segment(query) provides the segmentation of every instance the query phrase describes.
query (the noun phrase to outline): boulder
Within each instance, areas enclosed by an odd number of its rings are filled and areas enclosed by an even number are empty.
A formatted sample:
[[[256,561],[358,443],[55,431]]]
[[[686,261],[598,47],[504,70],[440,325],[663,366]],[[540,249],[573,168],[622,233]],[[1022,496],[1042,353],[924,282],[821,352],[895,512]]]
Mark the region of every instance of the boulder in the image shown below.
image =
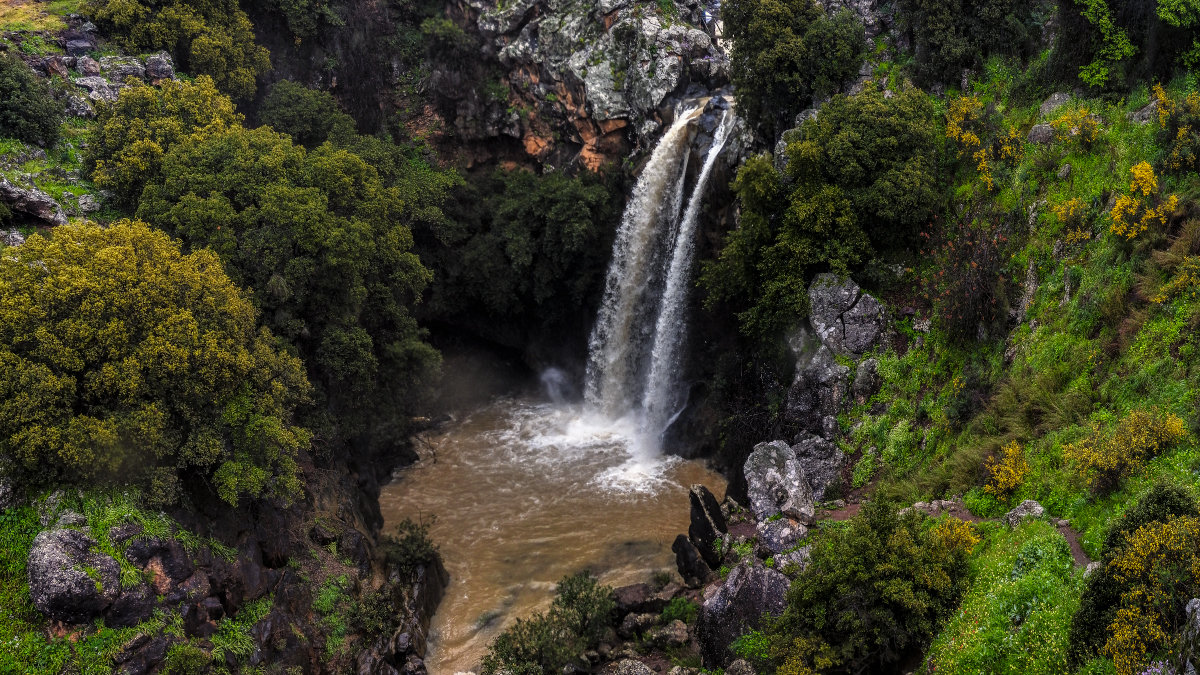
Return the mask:
[[[70,93],[66,98],[65,109],[68,115],[78,118],[89,119],[95,117],[95,112],[89,99],[78,93]]]
[[[0,201],[7,205],[11,210],[30,216],[50,225],[64,225],[68,222],[65,212],[60,204],[47,194],[33,187],[22,188],[15,185],[0,175]]]
[[[807,534],[807,529],[804,525],[785,517],[757,523],[756,531],[759,544],[765,553],[762,557],[780,554],[795,547],[798,542]]]
[[[613,589],[613,597],[618,615],[624,615],[635,612],[644,611],[643,607],[653,594],[648,584],[638,583]]]
[[[85,76],[74,79],[74,84],[88,91],[88,98],[92,101],[96,102],[103,101],[115,101],[118,96],[120,87],[101,76]]]
[[[660,615],[652,613],[635,613],[627,615],[622,621],[618,629],[618,634],[623,637],[629,639],[644,633],[657,624]]]
[[[690,521],[688,536],[708,565],[716,569],[721,563],[721,557],[715,548],[713,543],[723,538],[728,531],[727,524],[719,503],[708,489],[703,484],[693,484],[689,492],[690,510]]]
[[[77,69],[83,76],[93,76],[100,75],[101,69],[99,62],[87,56],[82,56],[77,59]]]
[[[801,352],[793,382],[789,389],[786,403],[785,416],[788,422],[828,439],[834,438],[838,433],[837,416],[841,410],[848,388],[849,368],[837,363],[831,350],[822,343],[812,352]]]
[[[805,473],[790,446],[784,440],[757,444],[743,466],[751,509],[759,521],[764,521],[778,513],[804,523],[810,523],[815,513],[813,494]]]
[[[1136,123],[1144,124],[1158,118],[1158,101],[1155,99],[1137,111],[1130,113],[1129,118]]]
[[[173,61],[168,53],[164,51],[160,51],[147,57],[145,61],[145,76],[153,82],[157,82],[163,80],[173,79],[175,74]]]
[[[93,195],[87,194],[82,194],[78,200],[79,211],[85,214],[90,214],[99,211],[101,207],[99,203]]]
[[[86,55],[90,51],[96,48],[95,40],[90,36],[87,36],[69,40],[65,43],[64,48],[68,55],[78,57]]]
[[[697,640],[700,645],[704,665],[709,668],[723,667],[734,659],[728,645],[750,630],[760,627],[764,614],[778,615],[786,606],[785,596],[791,582],[778,571],[766,567],[756,559],[752,558],[737,565],[722,584],[708,593],[701,607],[696,627]]]
[[[108,56],[100,58],[100,66],[103,73],[114,83],[122,86],[130,77],[142,81],[146,75],[146,68],[139,60],[133,57],[113,56]]]
[[[106,555],[91,551],[98,543],[81,532],[75,530],[56,529],[42,531],[35,538],[27,560],[28,581],[34,606],[49,618],[70,623],[82,623],[90,621],[110,607],[120,592],[120,569],[117,561]]]
[[[686,535],[680,534],[676,538],[672,545],[672,550],[675,554],[677,569],[686,584],[692,587],[697,587],[705,583],[712,574],[712,570],[707,564],[695,546]]]
[[[858,364],[852,386],[853,393],[860,401],[864,401],[877,393],[882,384],[882,379],[878,373],[878,358],[872,357],[864,360]]]
[[[1044,145],[1052,143],[1055,139],[1055,131],[1049,124],[1037,124],[1032,127],[1028,136],[1028,141],[1032,143]]]
[[[0,242],[5,246],[18,246],[24,244],[25,238],[23,234],[17,230],[11,230],[6,232],[0,232]],[[0,502],[3,498],[2,491],[0,488]]]
[[[1025,520],[1031,518],[1038,518],[1044,515],[1045,511],[1044,507],[1034,500],[1026,500],[1004,515],[1003,520],[1009,527],[1016,527]]]
[[[877,346],[886,326],[884,306],[872,296],[863,292],[858,285],[848,279],[842,280],[830,272],[816,276],[808,291],[811,308],[810,319],[822,342],[836,353],[844,355],[859,355]]]
[[[811,556],[811,550],[810,546],[804,546],[797,549],[774,557],[774,569],[778,570],[786,575],[794,576],[804,571],[807,566]]]
[[[111,606],[105,612],[105,624],[110,627],[121,628],[134,626],[149,618],[153,612],[156,594],[149,585],[142,583],[132,589],[122,590]]]
[[[748,662],[742,659],[738,659],[729,665],[725,670],[725,675],[757,675],[756,672]]]
[[[1070,101],[1070,95],[1063,92],[1055,92],[1048,97],[1040,106],[1039,112],[1042,117],[1046,117],[1054,112]]]
[[[823,501],[827,487],[839,479],[844,459],[844,452],[834,443],[810,432],[802,431],[796,438],[791,448],[802,468],[811,488],[813,500]]]
[[[654,671],[644,664],[634,659],[627,658],[608,665],[601,671],[603,675],[655,675]]]
[[[663,648],[679,648],[686,644],[689,638],[687,625],[683,621],[676,619],[666,625],[649,630],[646,634],[646,638],[651,644]]]

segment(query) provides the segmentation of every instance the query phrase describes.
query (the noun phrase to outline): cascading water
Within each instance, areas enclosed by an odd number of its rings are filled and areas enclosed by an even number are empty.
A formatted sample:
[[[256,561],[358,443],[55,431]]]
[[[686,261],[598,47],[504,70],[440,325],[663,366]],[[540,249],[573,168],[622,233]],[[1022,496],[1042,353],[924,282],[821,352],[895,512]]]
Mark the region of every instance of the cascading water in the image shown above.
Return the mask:
[[[643,417],[642,424],[643,431],[658,440],[678,414],[681,403],[678,388],[678,377],[682,364],[682,348],[687,331],[686,312],[688,285],[693,259],[695,232],[708,178],[725,144],[733,125],[734,116],[731,110],[726,110],[716,131],[676,235],[674,248],[668,269],[651,351],[650,366],[642,402]]]
[[[688,126],[705,110],[702,104],[680,114],[656,147],[629,200],[617,236],[607,276],[604,299],[590,339],[585,397],[589,404],[613,419],[635,414],[641,442],[657,450],[661,436],[681,406],[677,382],[686,327],[686,306],[693,255],[695,232],[710,173],[724,147],[735,118],[731,110],[724,111],[684,211],[680,214],[689,153]]]

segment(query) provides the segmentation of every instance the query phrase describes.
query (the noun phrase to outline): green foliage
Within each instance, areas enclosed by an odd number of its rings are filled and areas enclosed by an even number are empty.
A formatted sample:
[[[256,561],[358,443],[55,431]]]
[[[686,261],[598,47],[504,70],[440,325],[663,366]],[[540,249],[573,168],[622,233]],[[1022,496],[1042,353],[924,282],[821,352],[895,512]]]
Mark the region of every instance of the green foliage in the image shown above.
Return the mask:
[[[297,350],[317,386],[316,414],[330,416],[320,424],[320,433],[333,445],[370,429],[364,440],[384,445],[404,435],[403,414],[437,369],[441,357],[427,344],[411,312],[432,275],[412,251],[412,227],[438,217],[444,181],[423,166],[406,165],[393,185],[385,185],[375,169],[355,153],[326,144],[310,152],[265,126],[254,130],[216,122],[172,145],[163,157],[159,176],[144,189],[137,214],[180,238],[188,250],[210,249],[219,255],[232,278],[253,289],[267,326]]]
[[[172,645],[168,651],[163,664],[163,672],[169,675],[199,675],[207,670],[211,662],[210,656],[197,646],[190,643],[185,642]]]
[[[572,178],[558,172],[540,175],[525,171],[499,171],[477,179],[458,190],[447,204],[447,221],[419,237],[417,247],[422,259],[437,271],[427,311],[431,315],[474,330],[497,341],[510,342],[512,331],[561,336],[562,329],[589,323],[600,296],[621,200],[615,197],[618,187],[591,173]]]
[[[140,222],[122,221],[104,229],[91,223],[57,227],[52,237],[33,236],[0,261],[0,287],[7,302],[0,316],[0,450],[31,485],[81,481],[143,482],[173,488],[184,473],[197,472],[213,481],[221,498],[233,505],[243,496],[294,496],[300,488],[295,454],[309,444],[309,432],[290,423],[292,409],[309,391],[299,360],[278,350],[272,335],[256,325],[256,309],[223,272],[217,258],[209,250],[183,255],[171,239]]]
[[[699,613],[699,605],[696,603],[684,597],[676,597],[671,600],[661,613],[661,622],[666,624],[678,619],[688,624],[694,623]]]
[[[429,535],[429,530],[432,525],[432,520],[427,522],[417,522],[405,517],[396,527],[396,534],[383,536],[378,548],[387,568],[396,571],[403,579],[411,579],[421,567],[433,561],[437,555],[437,548]]]
[[[1026,525],[1015,531],[998,530],[980,560],[980,570],[961,606],[942,630],[928,651],[928,672],[960,674],[987,672],[1011,672],[1052,674],[1069,672],[1066,633],[1079,599],[1081,575],[1072,575],[1073,561],[1066,540],[1048,524],[1039,522]]]
[[[297,40],[304,40],[314,38],[322,28],[345,26],[345,22],[338,12],[336,7],[326,0],[269,0],[269,5],[284,16],[288,27]]]
[[[146,184],[159,179],[164,155],[183,138],[211,124],[236,125],[242,121],[229,98],[220,94],[211,78],[203,76],[192,82],[167,81],[156,87],[135,84],[122,90],[117,100],[111,104],[99,106],[96,123],[84,160],[84,168],[98,187],[112,191],[119,205],[128,209],[134,208]]]
[[[294,142],[311,150],[328,140],[350,138],[356,134],[353,120],[341,110],[331,94],[327,92],[308,88],[289,80],[282,80],[273,85],[259,111],[259,120],[276,131],[290,135]]]
[[[274,600],[273,596],[266,596],[242,605],[235,616],[223,618],[218,624],[217,631],[211,638],[213,645],[211,656],[213,660],[219,663],[225,660],[227,654],[243,661],[248,658],[256,646],[250,632],[253,627],[270,613]]]
[[[0,53],[0,137],[9,137],[45,147],[53,146],[59,138],[59,127],[63,113],[62,108],[54,99],[49,87],[37,78],[30,68],[16,55],[9,53]],[[0,213],[0,221],[5,220]]]
[[[1033,13],[1038,7],[1038,2],[1025,0],[902,0],[898,4],[898,17],[912,32],[919,73],[927,80],[941,80],[957,82],[961,69],[975,67],[992,54],[1027,55],[1040,28]]]
[[[824,266],[845,275],[866,260],[875,249],[905,244],[936,211],[942,198],[937,188],[939,138],[932,102],[916,88],[890,96],[870,87],[857,96],[836,96],[787,140],[786,180],[766,154],[748,159],[732,185],[741,207],[741,227],[728,233],[718,259],[704,263],[701,282],[708,292],[706,304],[711,310],[725,302],[737,313],[743,333],[761,340],[772,339],[807,313],[805,288],[810,274]]]
[[[930,529],[916,513],[900,516],[893,505],[874,498],[846,528],[831,528],[813,542],[810,563],[789,590],[785,612],[770,626],[774,658],[790,672],[803,672],[816,652],[843,671],[857,672],[865,668],[887,669],[926,644],[957,605],[969,582],[969,554],[976,540],[967,525],[952,520]]]
[[[353,601],[347,613],[347,624],[353,632],[365,637],[390,636],[400,624],[401,615],[397,608],[390,586],[386,585],[382,588],[364,593]]]
[[[269,51],[254,43],[254,29],[248,17],[235,0],[86,0],[83,8],[129,52],[145,52],[164,49],[170,52],[181,71],[210,76],[221,90],[238,99],[250,99],[256,91],[256,78],[270,70]]]
[[[738,112],[750,123],[761,128],[772,138],[802,109],[812,101],[833,93],[837,87],[857,73],[865,53],[863,28],[851,11],[843,10],[828,16],[814,0],[733,0],[722,4],[721,14],[726,38],[732,41],[731,75],[738,92]]]
[[[599,585],[588,571],[565,578],[558,583],[556,596],[547,615],[538,613],[527,619],[518,619],[493,641],[483,662],[482,674],[495,675],[502,672],[512,675],[537,675],[560,672],[566,665],[579,659],[585,650],[595,648],[610,625],[615,604],[611,597],[612,588]]]

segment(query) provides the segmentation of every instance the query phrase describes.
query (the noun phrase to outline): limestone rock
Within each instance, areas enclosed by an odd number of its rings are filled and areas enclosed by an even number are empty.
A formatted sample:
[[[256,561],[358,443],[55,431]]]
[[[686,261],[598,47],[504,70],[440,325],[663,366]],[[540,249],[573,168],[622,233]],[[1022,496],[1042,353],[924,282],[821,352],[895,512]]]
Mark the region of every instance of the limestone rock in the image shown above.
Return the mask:
[[[882,384],[882,379],[878,373],[878,359],[871,357],[864,360],[858,364],[852,388],[855,396],[861,400],[869,398],[877,392]]]
[[[655,625],[658,621],[659,615],[652,613],[634,613],[626,616],[618,629],[618,634],[626,638],[631,638],[644,633]]]
[[[676,648],[681,647],[687,643],[688,639],[688,631],[687,626],[683,621],[676,619],[666,625],[649,630],[646,634],[646,637],[653,645],[665,648]]]
[[[703,484],[693,484],[689,492],[690,510],[690,523],[688,531],[688,537],[709,566],[715,568],[721,564],[720,556],[714,548],[714,543],[723,537],[728,531],[727,524],[719,503],[708,489]]]
[[[839,479],[844,459],[844,453],[836,444],[826,439],[803,430],[796,438],[796,443],[792,445],[792,450],[801,466],[811,488],[814,501],[820,501],[824,499],[826,488]]]
[[[728,645],[749,630],[760,626],[764,613],[776,615],[782,612],[786,604],[786,595],[790,582],[784,575],[763,565],[755,558],[738,564],[722,584],[706,596],[698,617],[696,630],[704,665],[709,668],[723,667],[734,659]]]
[[[1032,127],[1028,136],[1028,141],[1032,143],[1045,145],[1053,142],[1055,138],[1055,133],[1053,128],[1047,124],[1037,124]]]
[[[175,74],[173,61],[169,54],[163,50],[158,53],[148,56],[145,61],[145,76],[153,82],[157,82],[163,80],[173,79]]]
[[[1031,518],[1038,518],[1044,515],[1045,511],[1044,507],[1034,500],[1026,500],[1004,515],[1003,520],[1009,527],[1016,527],[1025,520]]]
[[[88,91],[88,98],[92,101],[96,102],[101,101],[114,101],[117,99],[120,87],[101,76],[96,75],[76,78],[74,82],[76,85]]]
[[[146,75],[146,68],[137,58],[120,56],[108,56],[100,58],[100,66],[103,73],[113,82],[119,85],[124,84],[130,77],[141,81]]]
[[[1142,108],[1130,114],[1130,119],[1135,122],[1144,124],[1156,119],[1158,115],[1158,104],[1157,100],[1153,100]]]
[[[842,280],[830,273],[818,275],[811,285],[808,292],[811,309],[810,319],[822,342],[836,353],[858,355],[875,347],[882,336],[886,323],[884,306],[871,295],[865,293],[850,279]]]
[[[759,543],[768,555],[777,555],[794,548],[801,538],[807,534],[807,529],[804,525],[787,518],[779,518],[757,523],[756,528]]]
[[[62,206],[46,193],[33,187],[22,188],[15,185],[0,175],[0,201],[8,206],[11,210],[31,216],[51,225],[63,225],[67,224],[67,218]]]
[[[806,475],[790,446],[784,440],[758,444],[746,461],[743,469],[747,484],[747,491],[751,509],[759,521],[763,521],[779,513],[804,523],[810,522],[815,513],[813,494]]]
[[[88,56],[80,56],[77,60],[77,69],[83,76],[91,76],[100,75],[101,69],[100,63]]]
[[[655,675],[654,671],[644,664],[633,659],[627,658],[609,665],[602,671],[603,675]]]
[[[712,571],[695,546],[686,535],[680,534],[676,538],[672,545],[672,550],[675,554],[677,569],[687,586],[697,587],[703,584],[712,575]]]
[[[89,194],[84,194],[79,197],[78,202],[79,211],[85,214],[90,214],[100,210],[101,206],[94,196]]]
[[[67,94],[65,108],[68,115],[79,118],[90,119],[96,115],[94,109],[88,98],[78,93]]]
[[[811,546],[804,546],[797,549],[774,557],[775,564],[773,568],[787,575],[794,576],[804,571],[811,557]]]
[[[836,362],[834,355],[828,347],[822,344],[812,352],[802,351],[797,363],[796,373],[787,395],[785,414],[788,421],[802,429],[818,434],[827,439],[835,438],[838,430],[836,418],[840,411],[848,389],[849,368]]]
[[[96,617],[113,604],[120,590],[120,569],[117,561],[106,555],[92,552],[97,542],[81,532],[67,529],[44,530],[35,539],[27,560],[28,579],[34,607],[50,618],[70,623],[84,623]]]
[[[725,675],[757,675],[756,672],[748,662],[742,659],[738,659],[729,665],[725,670]]]
[[[17,230],[11,230],[6,232],[0,232],[0,243],[6,246],[18,246],[24,243],[25,239],[24,235]]]
[[[1048,97],[1040,106],[1039,112],[1042,117],[1046,117],[1054,112],[1070,101],[1070,95],[1063,92],[1055,92]]]

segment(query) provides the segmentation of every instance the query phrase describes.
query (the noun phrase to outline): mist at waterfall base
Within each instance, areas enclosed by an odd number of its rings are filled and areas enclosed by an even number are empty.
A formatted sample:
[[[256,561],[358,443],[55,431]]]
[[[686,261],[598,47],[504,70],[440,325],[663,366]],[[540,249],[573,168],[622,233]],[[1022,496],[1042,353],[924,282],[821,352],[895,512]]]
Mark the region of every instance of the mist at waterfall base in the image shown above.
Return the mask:
[[[689,527],[688,486],[700,482],[721,495],[725,480],[699,463],[661,454],[661,436],[681,406],[679,375],[686,331],[686,303],[696,223],[708,176],[733,124],[729,105],[715,109],[719,119],[690,194],[684,196],[693,127],[706,111],[705,101],[679,113],[654,149],[630,197],[615,242],[602,306],[589,342],[587,373],[582,389],[565,372],[551,367],[540,373],[540,393],[498,398],[423,439],[429,449],[382,492],[380,505],[388,527],[404,518],[434,518],[430,533],[442,552],[452,582],[433,620],[426,659],[432,673],[476,671],[492,639],[512,621],[547,608],[556,584],[562,577],[588,569],[609,585],[648,581],[654,571],[674,570],[673,539]]]

